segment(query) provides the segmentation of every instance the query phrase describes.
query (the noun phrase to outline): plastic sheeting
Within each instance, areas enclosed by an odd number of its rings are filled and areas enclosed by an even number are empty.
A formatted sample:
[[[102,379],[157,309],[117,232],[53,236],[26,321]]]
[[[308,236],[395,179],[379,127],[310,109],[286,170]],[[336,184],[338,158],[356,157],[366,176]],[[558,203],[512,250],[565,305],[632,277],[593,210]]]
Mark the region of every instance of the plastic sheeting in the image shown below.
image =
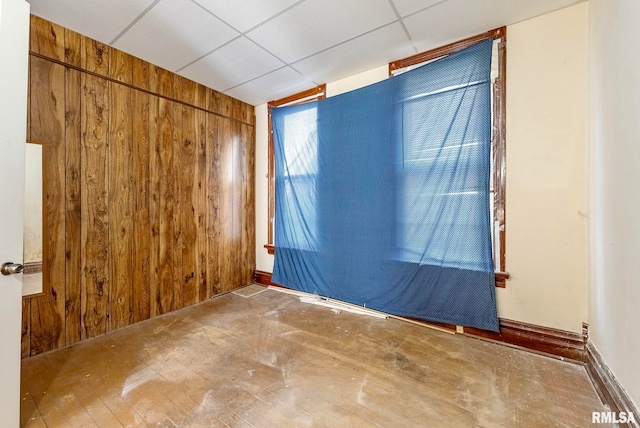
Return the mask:
[[[272,110],[276,178],[275,261],[272,281],[299,290],[372,308],[392,314],[498,331],[490,229],[490,161],[491,117],[490,76],[492,41],[487,40],[459,52],[368,87],[323,100]]]

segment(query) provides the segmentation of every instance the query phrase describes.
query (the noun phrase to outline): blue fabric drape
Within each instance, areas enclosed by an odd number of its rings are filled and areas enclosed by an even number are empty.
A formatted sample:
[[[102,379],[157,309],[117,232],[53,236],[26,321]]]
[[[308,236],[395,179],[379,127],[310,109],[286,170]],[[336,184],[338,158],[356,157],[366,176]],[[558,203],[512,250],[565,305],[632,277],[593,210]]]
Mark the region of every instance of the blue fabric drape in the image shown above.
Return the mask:
[[[387,80],[355,91],[311,103],[274,109],[272,113],[275,146],[276,196],[274,282],[299,290],[345,301],[394,314],[497,331],[498,327],[491,245],[489,204],[491,116],[490,79],[492,40],[486,40],[464,50]]]

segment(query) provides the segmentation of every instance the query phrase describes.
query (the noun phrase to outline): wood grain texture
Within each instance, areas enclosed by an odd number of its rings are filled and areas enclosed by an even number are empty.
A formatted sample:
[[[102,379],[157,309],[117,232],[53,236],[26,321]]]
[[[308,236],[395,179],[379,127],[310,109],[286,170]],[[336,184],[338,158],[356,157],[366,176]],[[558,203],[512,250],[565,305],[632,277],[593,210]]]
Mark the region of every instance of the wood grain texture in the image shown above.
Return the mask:
[[[31,353],[41,353],[64,345],[63,329],[65,308],[65,250],[64,246],[65,224],[65,71],[63,66],[37,58],[31,58],[29,82],[33,92],[29,103],[31,112],[30,117],[30,132],[35,142],[42,144],[43,160],[43,195],[44,199],[43,212],[43,285],[44,296],[33,299],[34,317],[31,321],[31,336],[30,341]]]
[[[150,110],[149,95],[139,91],[134,91],[133,96],[133,187],[132,191],[133,197],[133,211],[135,243],[133,247],[133,312],[134,323],[150,317],[150,291],[151,231],[149,202],[150,146]]]
[[[109,67],[109,77],[118,81],[123,82],[128,84],[132,84],[133,76],[133,57],[126,53],[117,49],[110,48],[111,52]]]
[[[56,24],[38,17],[31,15],[30,22],[30,50],[56,60],[63,61],[65,57],[65,28]]]
[[[75,70],[67,69],[65,75],[66,82],[65,89],[65,125],[66,163],[65,167],[66,173],[65,248],[66,265],[65,310],[65,344],[70,345],[81,340],[82,335],[81,328],[81,254],[82,250],[81,231],[81,147],[82,143],[81,132],[81,73]]]
[[[108,175],[109,179],[108,196],[109,223],[110,221],[108,247],[110,255],[109,331],[129,325],[133,322],[133,291],[132,246],[133,242],[132,183],[133,154],[132,141],[132,90],[124,86],[111,83],[109,87],[110,95],[108,147]]]
[[[110,62],[110,55],[111,51],[109,46],[87,37],[82,36],[81,41],[81,66],[84,70],[104,76],[109,76]]]
[[[206,131],[207,199],[206,239],[207,245],[207,299],[221,292],[220,281],[220,197],[221,190],[220,181],[220,141],[218,137],[221,119],[213,114],[206,114]]]
[[[182,190],[184,186],[185,176],[189,174],[181,165],[183,124],[182,104],[173,102],[171,106],[173,113],[172,123],[173,137],[171,148],[173,151],[173,161],[170,179],[170,184],[173,195],[172,199],[173,203],[172,219],[173,229],[173,254],[171,262],[173,263],[173,283],[174,293],[172,310],[183,308],[183,283],[184,281],[182,273],[183,255],[183,245],[184,237],[182,231]]]
[[[253,280],[253,275],[256,265],[255,250],[256,246],[255,213],[255,185],[251,184],[255,182],[255,136],[254,127],[245,125],[242,125],[242,129],[244,138],[244,147],[246,151],[245,163],[244,170],[247,177],[242,190],[246,193],[246,205],[244,209],[246,217],[244,226],[245,230],[245,234],[243,244],[246,248],[245,259],[242,265],[245,271],[244,284],[250,284]],[[250,109],[252,115],[253,109]]]
[[[234,178],[233,173],[235,160],[233,150],[233,124],[223,120],[218,127],[219,155],[219,176],[220,180],[219,189],[218,223],[219,227],[218,242],[218,261],[220,274],[220,291],[225,292],[229,290],[233,281],[232,253],[235,239],[233,235],[234,231],[233,223],[234,205],[235,195]]]
[[[158,140],[159,166],[158,170],[159,176],[159,254],[158,262],[159,266],[158,291],[160,299],[158,309],[159,315],[174,310],[174,219],[174,200],[177,196],[174,189],[173,128],[173,103],[162,98],[158,99],[158,131],[157,136]]]
[[[48,290],[43,296],[24,298],[22,356],[27,357],[79,341],[195,303],[253,281],[247,274],[254,264],[253,244],[254,126],[244,122],[254,108],[88,38],[35,17],[31,37],[28,126],[27,136],[44,145],[47,155],[47,204],[45,223],[50,227],[46,241]]]
[[[83,73],[81,130],[82,136],[82,181],[81,186],[82,220],[81,231],[83,252],[82,257],[82,319],[83,339],[106,333],[108,326],[108,306],[110,286],[108,241],[109,237],[108,196],[108,134],[109,104],[108,81]]]
[[[65,63],[77,67],[81,67],[82,63],[81,57],[82,37],[81,35],[75,32],[65,28],[64,59]]]
[[[22,312],[21,335],[21,358],[26,358],[30,356],[30,340],[31,330],[30,332],[31,324],[31,299],[22,299]]]
[[[150,64],[146,61],[132,56],[132,84],[137,88],[148,91],[150,89],[149,84],[149,70]]]
[[[180,198],[180,220],[182,273],[181,277],[182,285],[182,306],[189,306],[198,302],[199,298],[198,280],[200,276],[197,260],[198,252],[198,220],[197,216],[198,192],[198,166],[196,157],[198,145],[198,129],[196,109],[189,107],[182,107],[182,138],[178,146],[180,150],[180,161],[177,165],[179,168],[175,176],[182,178],[179,192]]]
[[[160,273],[160,235],[161,189],[160,185],[162,172],[160,168],[161,164],[160,160],[159,127],[159,97],[150,95],[149,100],[149,218],[151,234],[150,237],[150,287],[149,291],[150,301],[150,316],[153,317],[161,314]]]
[[[208,273],[207,252],[207,225],[208,199],[207,200],[208,188],[207,141],[207,116],[204,111],[198,110],[196,112],[197,137],[196,160],[196,212],[197,238],[196,270],[197,274],[197,282],[196,286],[198,295],[198,301],[203,301],[208,297],[207,288]]]

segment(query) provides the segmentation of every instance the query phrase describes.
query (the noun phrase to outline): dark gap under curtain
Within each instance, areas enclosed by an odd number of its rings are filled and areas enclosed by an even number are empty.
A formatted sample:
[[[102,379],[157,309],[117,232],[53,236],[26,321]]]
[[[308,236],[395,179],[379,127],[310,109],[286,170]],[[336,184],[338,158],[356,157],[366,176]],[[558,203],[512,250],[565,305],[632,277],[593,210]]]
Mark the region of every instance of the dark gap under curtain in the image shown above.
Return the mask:
[[[294,289],[340,300],[397,315],[498,331],[490,226],[490,172],[491,116],[490,81],[492,41],[486,40],[464,50],[371,86],[315,102],[272,109],[276,171],[275,260],[272,281]]]

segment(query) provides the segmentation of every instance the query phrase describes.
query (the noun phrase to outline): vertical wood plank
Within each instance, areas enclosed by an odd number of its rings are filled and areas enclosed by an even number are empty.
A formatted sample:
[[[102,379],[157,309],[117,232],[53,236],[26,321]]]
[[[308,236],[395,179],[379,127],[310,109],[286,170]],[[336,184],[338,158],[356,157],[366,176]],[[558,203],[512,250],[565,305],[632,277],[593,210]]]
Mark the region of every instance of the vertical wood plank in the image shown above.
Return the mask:
[[[233,130],[231,120],[221,118],[218,129],[219,161],[220,192],[218,209],[219,231],[219,245],[218,264],[220,271],[220,291],[225,292],[232,289],[233,273],[233,267],[232,253],[234,244],[233,233],[234,185],[234,157],[232,139],[232,134]]]
[[[174,185],[175,181],[174,176],[173,141],[173,103],[163,98],[158,98],[158,140],[159,162],[158,170],[159,178],[159,271],[158,286],[159,298],[158,313],[162,314],[174,310],[174,266],[176,262],[174,251],[174,202],[175,194]]]
[[[23,359],[29,357],[31,348],[30,339],[31,305],[31,299],[22,299],[22,312],[21,335],[21,358]]]
[[[150,270],[151,236],[149,193],[150,170],[149,113],[149,95],[140,91],[133,91],[133,184],[134,206],[134,233],[135,241],[133,259],[133,296],[134,322],[150,318]]]
[[[207,273],[208,269],[207,258],[207,213],[209,209],[207,196],[208,186],[207,141],[207,113],[201,110],[197,110],[197,161],[197,171],[196,175],[197,183],[196,189],[197,193],[197,266],[196,270],[197,274],[197,279],[198,301],[203,301],[208,297],[207,290]]]
[[[161,178],[163,174],[160,152],[161,148],[159,134],[160,136],[159,98],[156,96],[149,96],[149,219],[151,232],[150,241],[150,282],[149,287],[150,305],[150,316],[153,317],[161,314],[162,301],[160,292],[161,288],[160,272],[161,268],[160,255],[160,244],[161,192]]]
[[[197,232],[198,175],[197,162],[198,129],[196,109],[188,106],[182,106],[182,138],[180,146],[181,152],[180,162],[178,163],[179,169],[176,175],[181,178],[181,187],[179,192],[180,202],[181,229],[182,271],[182,303],[184,307],[194,304],[199,300],[197,266],[197,253],[198,247]]]
[[[66,158],[66,193],[65,230],[66,279],[65,308],[65,344],[69,345],[81,341],[81,253],[82,249],[81,232],[81,124],[81,72],[71,69],[66,69],[65,124]]]
[[[183,307],[183,249],[182,218],[181,214],[182,208],[181,199],[182,189],[184,186],[185,177],[189,175],[185,167],[181,164],[182,148],[183,144],[182,140],[183,126],[182,103],[172,103],[173,115],[172,119],[173,141],[171,147],[173,151],[173,165],[170,184],[171,188],[173,205],[173,283],[174,288],[173,305],[173,309],[179,309]]]
[[[156,85],[156,90],[158,94],[164,97],[170,98],[174,98],[173,74],[167,70],[157,66],[153,66],[155,69],[156,79],[155,83]]]
[[[149,81],[149,68],[150,64],[146,61],[132,56],[132,84],[136,87],[145,90],[150,90]]]
[[[109,272],[110,283],[109,306],[110,312],[108,330],[111,331],[128,325],[133,322],[133,292],[132,249],[133,235],[132,192],[132,165],[133,161],[132,142],[132,89],[116,83],[110,83],[108,153],[108,197],[109,238],[110,267]]]
[[[64,58],[65,63],[78,67],[82,66],[81,55],[81,40],[82,38],[80,34],[69,29],[65,29]]]
[[[197,85],[196,90],[196,95],[195,106],[196,106],[202,109],[206,109],[208,108],[207,101],[207,87],[204,86],[200,84],[195,84]]]
[[[243,285],[243,239],[244,233],[242,228],[246,219],[246,214],[244,210],[246,196],[242,190],[243,183],[246,178],[246,170],[244,167],[244,151],[245,147],[241,132],[242,124],[237,121],[232,121],[231,147],[233,160],[232,181],[232,192],[231,237],[231,271],[230,286],[229,290],[241,287]],[[232,105],[237,107],[238,103],[232,102]]]
[[[109,76],[110,58],[110,48],[106,45],[90,38],[82,36],[81,41],[81,67],[85,70],[105,76]]]
[[[130,55],[118,49],[110,48],[111,52],[109,68],[109,77],[128,84],[132,84],[133,76],[133,57]]]
[[[64,215],[65,207],[65,136],[64,132],[65,114],[64,106],[65,94],[65,67],[33,56],[30,61],[30,77],[31,97],[30,101],[31,117],[30,123],[32,139],[42,144],[43,164],[43,252],[43,286],[44,296],[32,300],[31,336],[30,343],[32,355],[54,349],[64,345],[65,263],[65,250],[64,245],[65,227]]]
[[[246,216],[243,228],[245,232],[244,243],[245,252],[244,269],[245,271],[244,284],[249,284],[253,282],[253,272],[255,268],[255,171],[255,150],[254,127],[245,125],[242,125],[244,142],[246,155],[245,159],[246,179],[243,185],[243,189],[246,194],[245,200],[246,202],[244,210]]]
[[[107,332],[109,291],[110,285],[108,273],[109,265],[108,243],[109,237],[108,200],[108,138],[109,94],[107,81],[87,74],[83,74],[81,129],[83,142],[82,147],[81,197],[82,219],[81,237],[83,250],[81,259],[82,263],[82,318],[83,340]]]
[[[65,57],[65,29],[58,25],[44,19],[31,15],[30,20],[30,51],[60,61],[64,61]]]
[[[218,136],[220,121],[219,117],[212,114],[206,113],[206,133],[207,197],[206,239],[207,247],[207,298],[217,295],[221,292],[220,281],[220,227],[219,221],[220,209],[220,149]]]

